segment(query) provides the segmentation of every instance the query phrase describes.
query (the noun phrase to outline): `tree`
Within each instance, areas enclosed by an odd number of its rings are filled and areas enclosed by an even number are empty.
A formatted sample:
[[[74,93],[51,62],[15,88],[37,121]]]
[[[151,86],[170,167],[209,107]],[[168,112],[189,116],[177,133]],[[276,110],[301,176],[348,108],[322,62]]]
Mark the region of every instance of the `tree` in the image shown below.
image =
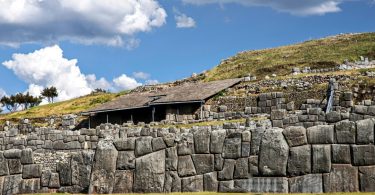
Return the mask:
[[[20,93],[15,94],[17,95],[11,95],[10,97],[6,96],[4,96],[0,99],[0,103],[6,107],[10,112],[14,112],[18,110],[20,107],[24,110],[33,107],[38,106],[41,102],[42,98],[40,97],[35,97],[31,95],[28,93],[24,94]]]
[[[54,98],[57,97],[58,97],[58,93],[56,87],[52,86],[50,87],[48,89],[48,87],[44,89],[43,90],[41,94],[44,97],[48,99],[46,100],[50,103],[53,103],[54,102]]]

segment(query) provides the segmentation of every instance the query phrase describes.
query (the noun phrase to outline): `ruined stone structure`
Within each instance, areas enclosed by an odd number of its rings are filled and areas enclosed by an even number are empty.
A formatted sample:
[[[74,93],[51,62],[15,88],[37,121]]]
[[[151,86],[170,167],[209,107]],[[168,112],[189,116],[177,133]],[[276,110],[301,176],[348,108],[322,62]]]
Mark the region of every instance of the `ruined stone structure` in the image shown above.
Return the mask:
[[[290,126],[283,129],[271,126],[285,113],[280,110],[271,114],[272,122],[266,119],[258,122],[248,120],[244,123],[225,123],[221,126],[195,127],[188,129],[149,127],[151,126],[138,127],[125,124],[123,126],[104,124],[94,129],[82,129],[78,131],[60,131],[47,128],[37,128],[32,132],[25,135],[19,134],[19,129],[11,126],[8,130],[0,133],[0,194],[32,193],[41,192],[98,193],[121,193],[136,192],[140,193],[161,192],[187,192],[202,191],[235,192],[338,192],[375,191],[375,173],[374,118],[354,121],[345,120],[332,123],[326,119],[325,125],[317,125],[306,128],[302,126]],[[316,109],[309,109],[308,114],[319,113]]]

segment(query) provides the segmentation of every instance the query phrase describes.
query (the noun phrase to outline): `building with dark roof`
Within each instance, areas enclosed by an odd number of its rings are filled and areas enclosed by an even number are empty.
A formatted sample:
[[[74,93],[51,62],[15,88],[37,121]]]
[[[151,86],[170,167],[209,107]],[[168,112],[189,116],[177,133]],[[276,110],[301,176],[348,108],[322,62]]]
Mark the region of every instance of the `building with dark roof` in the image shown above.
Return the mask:
[[[145,92],[133,93],[121,96],[112,101],[103,104],[95,108],[81,113],[90,117],[89,123],[92,128],[102,123],[106,123],[121,124],[125,122],[132,121],[135,123],[142,122],[149,123],[149,122],[166,120],[171,121],[177,121],[198,119],[197,115],[206,101],[222,91],[235,85],[242,81],[242,79],[230,79],[218,81],[195,83],[189,83],[174,87],[169,88],[155,92]]]

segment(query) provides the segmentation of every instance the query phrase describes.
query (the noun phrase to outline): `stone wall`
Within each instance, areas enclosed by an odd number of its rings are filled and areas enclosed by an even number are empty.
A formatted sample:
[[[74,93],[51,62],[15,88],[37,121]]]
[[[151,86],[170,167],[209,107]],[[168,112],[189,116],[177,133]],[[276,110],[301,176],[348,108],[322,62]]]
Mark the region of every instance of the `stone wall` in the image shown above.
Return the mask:
[[[93,193],[117,193],[188,192],[203,191],[264,193],[269,192],[309,192],[313,193],[330,192],[375,192],[375,136],[374,128],[375,118],[353,121],[345,120],[323,125],[316,125],[306,128],[302,126],[289,126],[284,128],[272,127],[272,123],[285,113],[271,113],[271,120],[255,122],[249,119],[244,123],[226,123],[220,126],[194,127],[188,129],[171,127],[163,128],[148,126],[140,127],[125,125],[124,126],[105,124],[93,129],[82,129],[78,131],[61,131],[45,128],[37,128],[34,132],[23,135],[18,133],[18,129],[10,127],[8,131],[0,132],[0,194],[33,193],[44,192]]]

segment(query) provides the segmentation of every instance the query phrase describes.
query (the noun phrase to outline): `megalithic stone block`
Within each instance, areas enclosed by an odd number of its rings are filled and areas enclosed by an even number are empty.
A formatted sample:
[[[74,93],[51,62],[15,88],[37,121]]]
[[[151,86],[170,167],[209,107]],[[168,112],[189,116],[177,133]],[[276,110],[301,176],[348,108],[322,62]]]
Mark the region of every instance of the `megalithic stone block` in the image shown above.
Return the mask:
[[[90,183],[89,189],[89,193],[112,193],[114,185],[115,178],[116,164],[118,153],[112,141],[108,140],[103,140],[98,143],[98,146],[95,155],[95,162],[93,166]]]
[[[269,129],[264,133],[260,148],[259,161],[259,170],[261,175],[266,176],[286,176],[288,157],[289,151],[289,147],[282,133],[284,129],[277,128]]]
[[[357,144],[373,144],[374,142],[374,120],[372,119],[367,119],[365,120],[361,120],[356,122],[357,130]]]
[[[328,193],[329,192],[358,192],[359,188],[358,172],[358,168],[350,165],[333,164],[331,172],[323,175],[324,187],[324,192]]]
[[[375,192],[375,166],[361,166],[363,167],[359,167],[360,183],[360,191],[363,192]]]
[[[134,181],[134,192],[139,193],[161,193],[164,191],[165,173],[165,150],[160,150],[160,151],[149,154],[136,159],[136,167]]]
[[[323,179],[322,174],[309,174],[307,175],[289,178],[289,192],[292,193],[323,193]]]
[[[288,193],[289,189],[288,184],[288,179],[284,177],[256,177],[247,179],[239,180],[234,180],[234,186],[233,188],[235,192],[242,192],[263,193]]]

